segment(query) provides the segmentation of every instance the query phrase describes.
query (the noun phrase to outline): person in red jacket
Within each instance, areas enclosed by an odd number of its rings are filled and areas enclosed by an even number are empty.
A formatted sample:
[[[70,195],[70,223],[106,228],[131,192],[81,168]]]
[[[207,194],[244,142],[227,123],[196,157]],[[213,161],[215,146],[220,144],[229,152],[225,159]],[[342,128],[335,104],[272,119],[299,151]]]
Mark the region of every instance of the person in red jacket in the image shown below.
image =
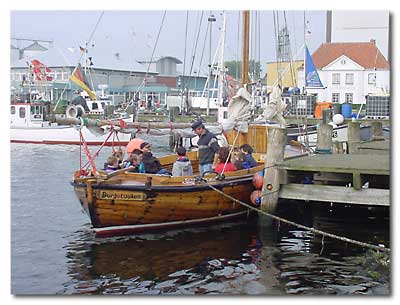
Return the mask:
[[[237,170],[236,166],[230,161],[229,149],[226,147],[220,147],[217,153],[218,155],[218,162],[219,162],[215,168],[214,171],[220,174],[220,173],[224,172],[235,171]]]

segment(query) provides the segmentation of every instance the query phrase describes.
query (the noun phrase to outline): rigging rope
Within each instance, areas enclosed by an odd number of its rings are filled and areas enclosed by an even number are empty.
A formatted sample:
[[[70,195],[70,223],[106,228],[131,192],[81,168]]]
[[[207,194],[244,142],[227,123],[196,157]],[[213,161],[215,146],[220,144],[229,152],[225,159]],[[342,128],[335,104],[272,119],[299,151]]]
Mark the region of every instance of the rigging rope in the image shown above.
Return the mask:
[[[235,198],[227,194],[213,186],[207,183],[204,179],[203,182],[210,188],[229,199],[246,207],[252,210],[276,220],[280,221],[311,232],[343,241],[361,246],[362,247],[373,249],[378,251],[390,253],[388,252],[392,251],[388,248],[381,246],[377,246],[372,244],[361,242],[356,240],[341,236],[319,230],[296,223],[275,215],[269,213],[250,205]]]

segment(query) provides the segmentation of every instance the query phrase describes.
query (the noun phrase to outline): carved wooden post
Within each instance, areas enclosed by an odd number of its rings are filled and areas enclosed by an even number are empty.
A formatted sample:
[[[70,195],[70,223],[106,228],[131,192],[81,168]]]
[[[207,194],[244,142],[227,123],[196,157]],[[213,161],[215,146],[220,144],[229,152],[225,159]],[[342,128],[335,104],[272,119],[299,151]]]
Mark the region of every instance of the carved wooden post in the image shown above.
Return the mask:
[[[349,154],[353,154],[358,152],[358,149],[360,141],[360,123],[358,122],[349,122],[348,125],[348,130],[347,132],[348,136],[348,140]]]
[[[274,127],[268,127],[267,138],[267,151],[265,161],[265,168],[264,181],[262,191],[263,194],[265,194],[262,198],[261,205],[261,209],[267,212],[271,212],[275,210],[278,202],[280,185],[280,181],[279,176],[280,170],[274,167],[275,164],[282,161],[284,157],[284,153],[287,140],[287,132],[286,128]]]

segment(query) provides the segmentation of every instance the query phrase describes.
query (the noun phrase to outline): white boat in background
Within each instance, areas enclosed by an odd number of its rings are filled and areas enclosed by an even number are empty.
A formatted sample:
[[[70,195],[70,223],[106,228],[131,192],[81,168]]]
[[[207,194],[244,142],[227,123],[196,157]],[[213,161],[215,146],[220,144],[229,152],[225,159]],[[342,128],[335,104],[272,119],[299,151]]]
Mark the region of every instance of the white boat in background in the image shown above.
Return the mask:
[[[33,102],[13,103],[10,106],[10,142],[15,143],[52,144],[59,144],[80,145],[80,137],[79,128],[69,125],[59,125],[58,123],[49,121],[46,116],[46,105],[44,102],[37,101]],[[109,132],[102,133],[97,134],[85,127],[81,127],[82,135],[87,145],[101,145],[105,142],[104,146],[123,145],[127,145],[130,140],[131,135],[126,133],[115,133],[110,136]]]

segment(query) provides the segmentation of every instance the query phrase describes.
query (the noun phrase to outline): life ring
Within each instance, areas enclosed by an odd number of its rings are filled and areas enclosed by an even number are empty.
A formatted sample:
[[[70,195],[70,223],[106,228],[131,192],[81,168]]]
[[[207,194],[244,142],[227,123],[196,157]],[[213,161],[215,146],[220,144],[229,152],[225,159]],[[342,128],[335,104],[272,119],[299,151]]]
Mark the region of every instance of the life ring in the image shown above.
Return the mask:
[[[66,109],[66,114],[67,118],[76,118],[81,117],[84,113],[84,108],[80,105],[69,105]]]

